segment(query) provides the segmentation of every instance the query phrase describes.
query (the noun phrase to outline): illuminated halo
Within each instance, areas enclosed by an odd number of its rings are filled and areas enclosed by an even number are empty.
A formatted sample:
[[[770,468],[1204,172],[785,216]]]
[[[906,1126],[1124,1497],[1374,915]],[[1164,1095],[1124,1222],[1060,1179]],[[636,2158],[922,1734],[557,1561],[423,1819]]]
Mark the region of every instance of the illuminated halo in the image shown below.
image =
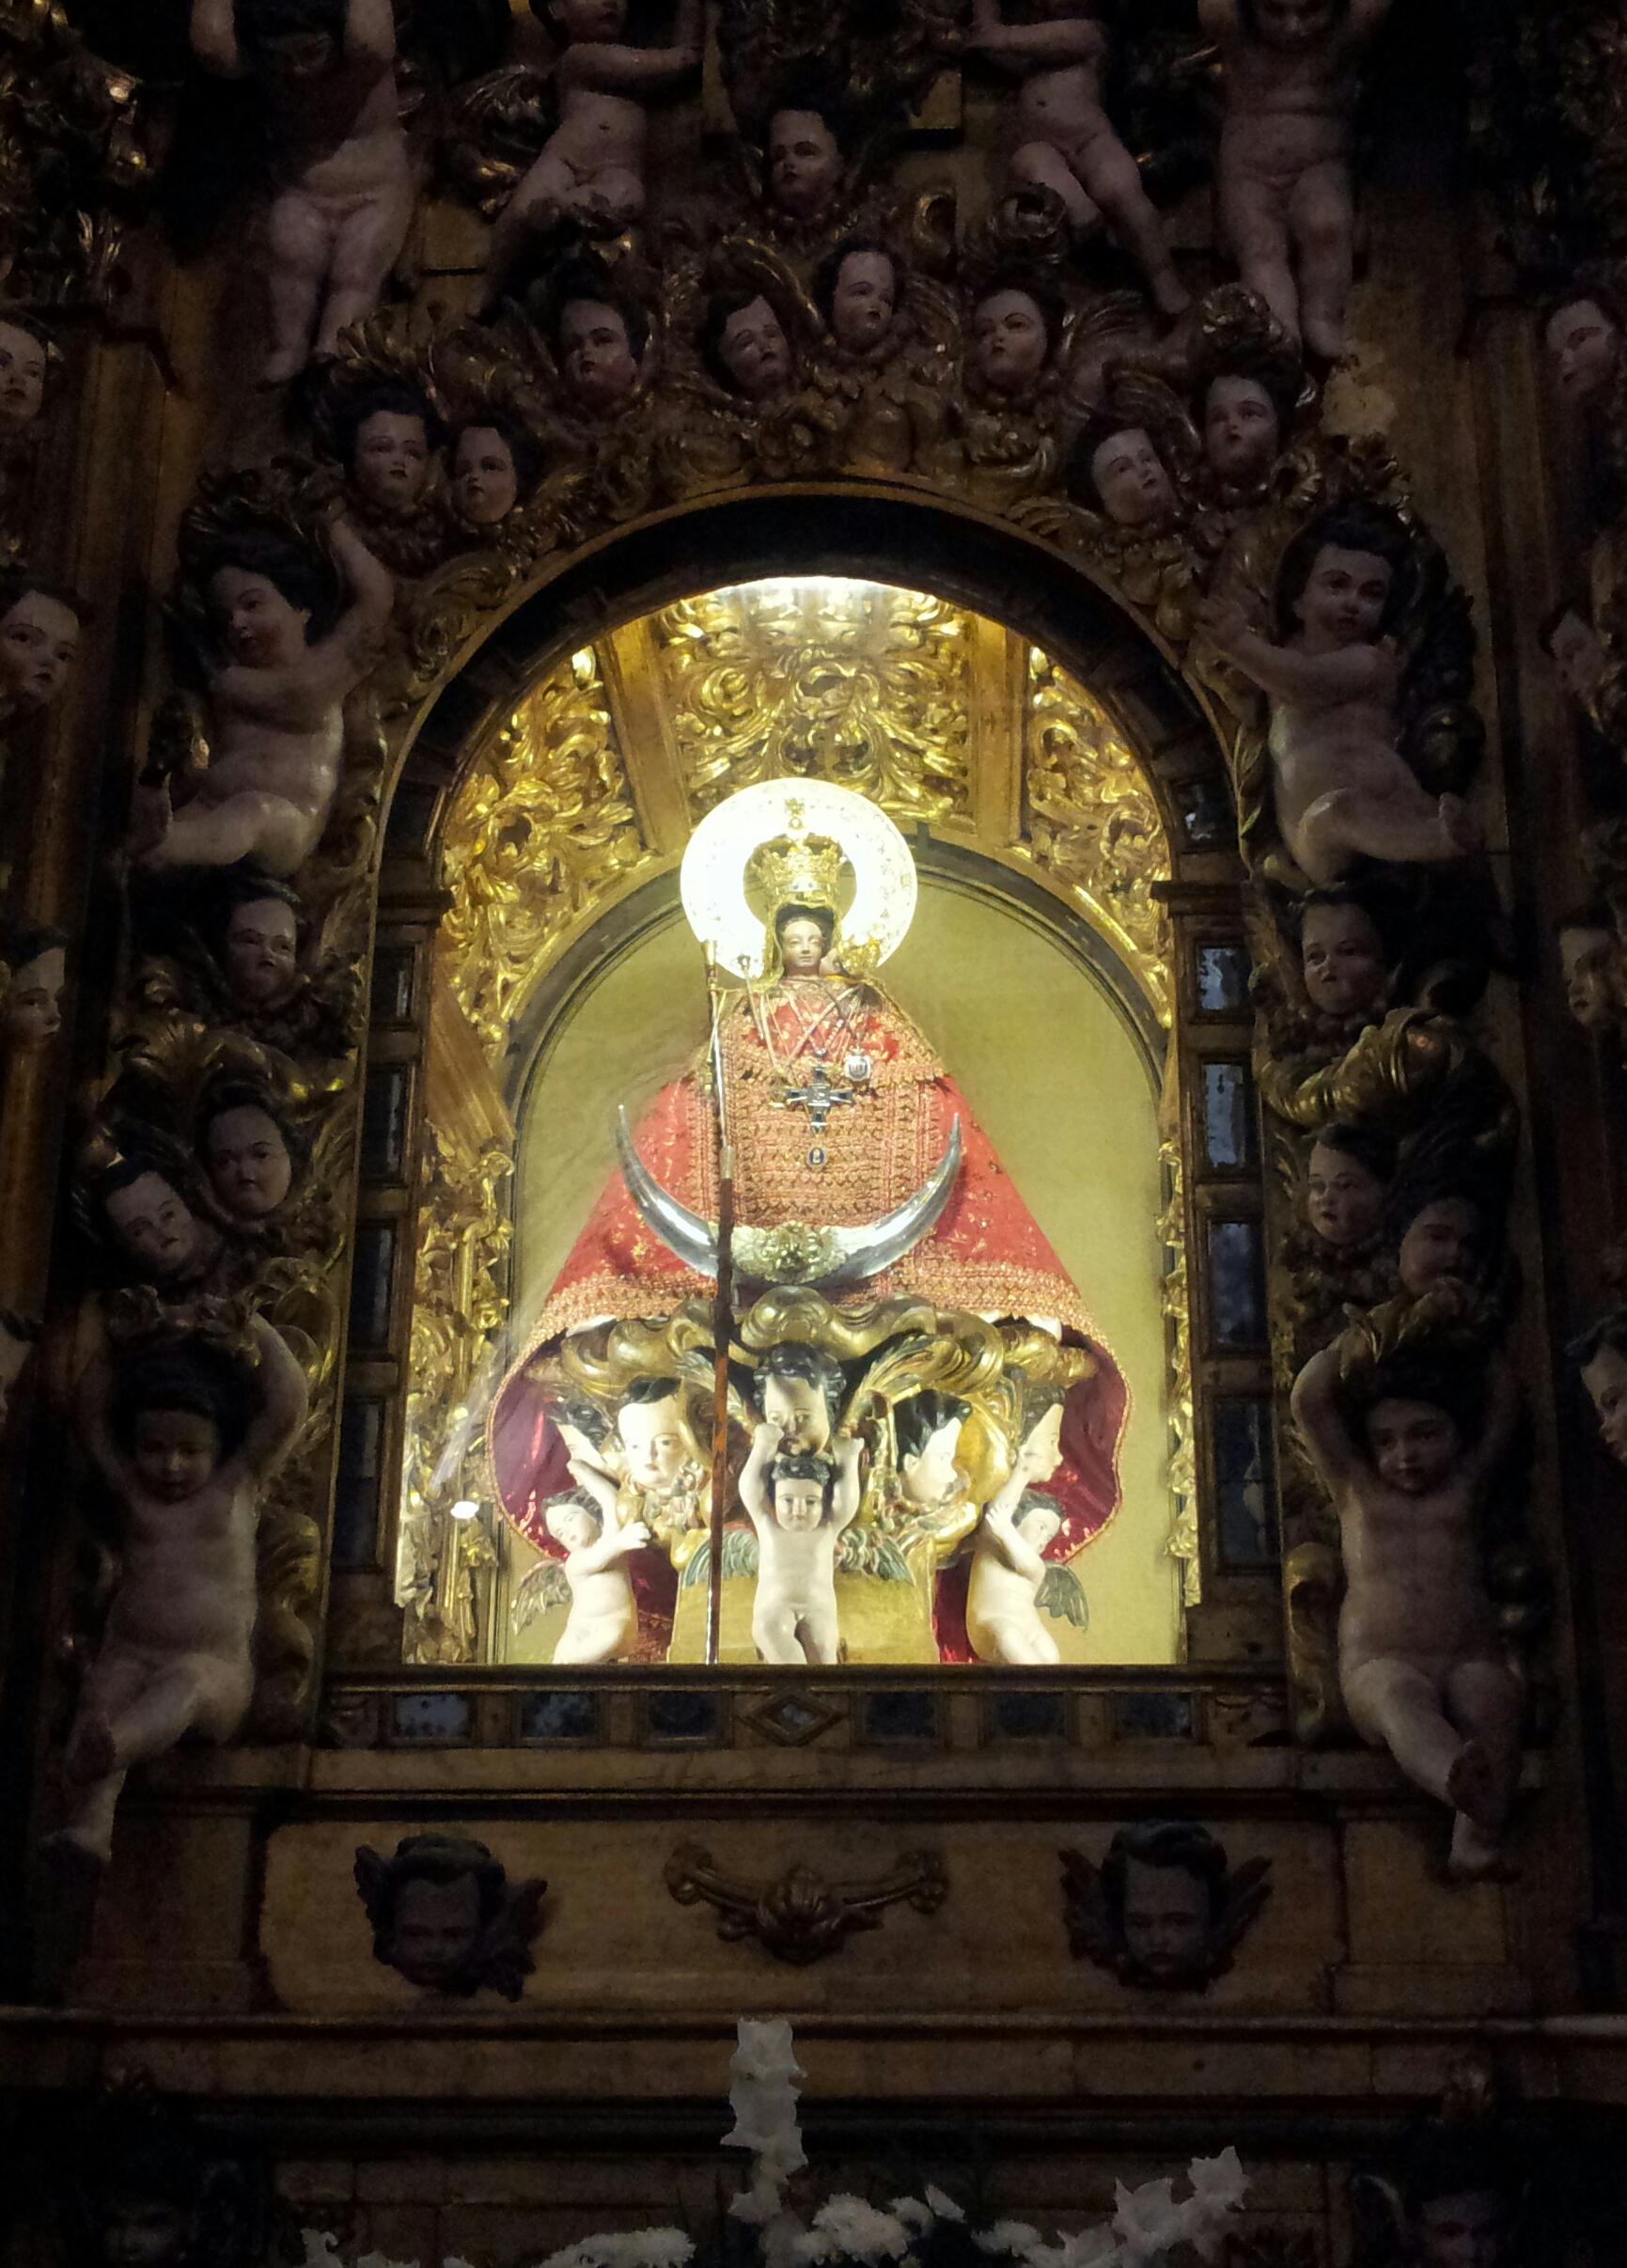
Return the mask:
[[[916,902],[917,882],[914,860],[900,830],[877,806],[852,790],[816,780],[776,779],[743,788],[703,818],[685,849],[680,874],[683,914],[698,940],[713,946],[721,969],[757,973],[763,963],[764,922],[749,904],[744,888],[748,862],[762,846],[785,837],[825,837],[837,842],[856,879],[853,903],[841,919],[842,943],[850,946],[872,945],[884,962],[906,935]]]

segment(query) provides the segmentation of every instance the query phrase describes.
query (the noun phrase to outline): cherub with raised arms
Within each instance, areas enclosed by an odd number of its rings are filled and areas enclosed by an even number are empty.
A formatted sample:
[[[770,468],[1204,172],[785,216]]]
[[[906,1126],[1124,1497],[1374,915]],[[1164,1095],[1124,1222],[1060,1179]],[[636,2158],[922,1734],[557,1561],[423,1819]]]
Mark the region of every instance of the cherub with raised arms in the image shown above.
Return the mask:
[[[1450,1870],[1468,1879],[1494,1869],[1517,1780],[1521,1704],[1519,1686],[1500,1652],[1495,1615],[1481,1572],[1477,1520],[1488,1485],[1509,1446],[1515,1416],[1513,1383],[1500,1368],[1477,1438],[1465,1395],[1443,1368],[1400,1357],[1374,1365],[1353,1392],[1341,1374],[1342,1341],[1314,1356],[1296,1380],[1291,1401],[1296,1423],[1339,1522],[1347,1585],[1338,1633],[1340,1685],[1353,1723],[1364,1740],[1389,1752],[1409,1780],[1453,1809]]]
[[[343,330],[370,317],[404,242],[412,213],[413,185],[395,79],[396,43],[392,0],[192,0],[192,48],[206,69],[223,77],[257,77],[266,92],[277,188],[267,217],[272,350],[262,370],[262,383],[278,385],[295,377],[310,358],[332,359]]]
[[[285,879],[301,868],[321,840],[337,790],[344,743],[343,704],[369,667],[394,605],[394,581],[352,530],[337,522],[330,539],[348,588],[348,603],[332,628],[319,629],[331,598],[314,559],[274,535],[247,533],[222,542],[199,580],[213,629],[216,650],[207,658],[211,755],[187,801],[174,811],[167,784],[138,788],[133,814],[133,852],[136,865],[150,870],[229,867],[247,859],[267,874]]]
[[[94,1360],[80,1392],[85,1438],[122,1513],[122,1567],[100,1650],[86,1677],[64,1761],[73,1802],[60,1841],[101,1863],[108,1860],[116,1804],[130,1766],[165,1753],[190,1732],[218,1744],[233,1737],[247,1712],[253,1681],[251,1644],[256,1617],[256,1539],[263,1487],[301,1430],[308,1404],[305,1375],[278,1332],[259,1318],[251,1325],[256,1366],[248,1380],[235,1360],[202,1343],[136,1357],[116,1369],[105,1355]]]
[[[840,1536],[856,1517],[860,1501],[860,1442],[852,1435],[838,1433],[832,1445],[833,1456],[785,1450],[786,1428],[766,1418],[754,1431],[752,1447],[739,1482],[740,1499],[757,1533],[759,1557],[752,1623],[753,1639],[765,1662],[833,1664],[839,1658],[839,1632],[835,1587],[836,1552]]]
[[[1028,23],[1008,23],[1001,20],[1000,0],[974,0],[972,31],[964,46],[1019,77],[1023,82],[1017,103],[1017,144],[1009,162],[1013,181],[1051,191],[1059,198],[1075,227],[1083,230],[1101,216],[1142,269],[1155,304],[1166,317],[1181,314],[1190,303],[1175,269],[1159,215],[1143,188],[1139,168],[1109,120],[1101,94],[1109,44],[1099,20],[1100,0],[1033,0]]]
[[[1277,830],[1305,880],[1317,886],[1334,884],[1363,857],[1388,862],[1444,863],[1471,853],[1479,844],[1478,827],[1459,796],[1431,794],[1419,784],[1399,746],[1401,665],[1391,633],[1404,602],[1408,540],[1400,525],[1362,507],[1337,507],[1320,516],[1288,547],[1278,581],[1278,612],[1287,634],[1277,643],[1253,630],[1239,604],[1215,597],[1197,609],[1197,625],[1212,645],[1265,693],[1270,702],[1269,755]]]
[[[1342,352],[1353,262],[1353,144],[1363,55],[1388,12],[1390,0],[1198,0],[1200,27],[1219,46],[1224,78],[1225,114],[1218,158],[1219,228],[1244,287],[1262,297],[1281,324],[1313,355],[1331,364]]]
[[[626,44],[627,0],[555,0],[549,16],[565,46],[555,71],[560,120],[540,153],[521,180],[493,229],[487,265],[488,293],[499,291],[535,233],[563,219],[593,231],[614,233],[636,221],[644,211],[648,119],[638,96],[665,88],[700,68],[703,38],[701,0],[678,0],[672,44],[663,49]]]

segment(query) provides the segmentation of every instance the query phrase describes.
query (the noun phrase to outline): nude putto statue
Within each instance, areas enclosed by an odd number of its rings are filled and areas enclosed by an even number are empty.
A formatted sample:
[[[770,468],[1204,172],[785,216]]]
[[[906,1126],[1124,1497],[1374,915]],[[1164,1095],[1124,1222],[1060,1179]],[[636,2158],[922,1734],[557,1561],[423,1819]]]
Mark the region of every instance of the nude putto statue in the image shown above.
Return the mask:
[[[1247,289],[1260,295],[1287,332],[1323,363],[1335,362],[1343,350],[1347,306],[1353,275],[1354,223],[1352,163],[1354,117],[1363,55],[1386,15],[1391,0],[1199,0],[1199,24],[1220,50],[1226,98],[1217,180],[1220,232]]]
[[[219,1349],[199,1340],[130,1358],[117,1369],[106,1356],[95,1358],[83,1382],[80,1405],[88,1449],[121,1511],[123,1563],[100,1650],[86,1677],[63,1764],[73,1800],[58,1839],[96,1862],[109,1859],[115,1807],[129,1767],[164,1753],[190,1732],[220,1744],[235,1735],[247,1711],[253,1684],[251,1644],[256,1616],[256,1538],[262,1490],[304,1424],[308,1399],[304,1373],[276,1330],[258,1318],[250,1325],[251,1377]]]
[[[651,1531],[640,1521],[620,1519],[616,1484],[600,1472],[573,1459],[570,1467],[578,1486],[545,1505],[543,1518],[547,1532],[564,1553],[563,1574],[571,1608],[550,1659],[556,1665],[597,1664],[624,1657],[635,1651],[638,1638],[637,1610],[625,1562],[628,1555],[649,1544]]]
[[[285,384],[311,361],[334,357],[342,331],[369,318],[404,242],[412,213],[413,185],[395,79],[396,40],[392,0],[192,0],[192,45],[204,68],[225,78],[255,77],[265,90],[277,187],[268,214],[268,279],[272,344],[260,374],[266,385]]]
[[[1448,1869],[1464,1879],[1495,1871],[1517,1782],[1522,1706],[1519,1687],[1501,1652],[1495,1615],[1482,1577],[1477,1520],[1489,1485],[1507,1450],[1515,1417],[1514,1389],[1499,1369],[1483,1415],[1444,1362],[1398,1353],[1372,1363],[1349,1336],[1311,1358],[1294,1384],[1291,1406],[1302,1438],[1338,1519],[1347,1583],[1338,1626],[1338,1673],[1346,1706],[1362,1739],[1389,1752],[1407,1777],[1454,1812]]]
[[[1001,18],[1000,0],[973,0],[972,30],[964,47],[1021,78],[1015,147],[1009,161],[1010,177],[1017,184],[1047,190],[1058,199],[1080,232],[1102,218],[1141,268],[1157,308],[1173,319],[1190,305],[1172,260],[1159,215],[1143,188],[1139,167],[1110,121],[1102,96],[1109,47],[1098,0],[1039,0],[1031,21],[1008,24]]]

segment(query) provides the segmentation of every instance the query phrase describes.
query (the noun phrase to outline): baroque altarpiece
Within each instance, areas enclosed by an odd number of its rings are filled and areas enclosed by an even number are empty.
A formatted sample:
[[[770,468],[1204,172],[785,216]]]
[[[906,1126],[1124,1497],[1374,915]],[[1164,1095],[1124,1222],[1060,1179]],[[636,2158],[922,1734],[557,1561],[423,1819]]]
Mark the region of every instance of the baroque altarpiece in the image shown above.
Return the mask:
[[[1593,2268],[1622,2256],[1627,1882],[1627,24],[1611,1],[831,0],[0,0],[0,1610],[5,1674],[0,2037],[14,2257],[163,2268],[279,2259],[618,2262],[970,2260]],[[736,2134],[758,2171],[731,2216],[716,2137],[738,2022]],[[782,2137],[790,2062],[790,2018],[812,2167]]]

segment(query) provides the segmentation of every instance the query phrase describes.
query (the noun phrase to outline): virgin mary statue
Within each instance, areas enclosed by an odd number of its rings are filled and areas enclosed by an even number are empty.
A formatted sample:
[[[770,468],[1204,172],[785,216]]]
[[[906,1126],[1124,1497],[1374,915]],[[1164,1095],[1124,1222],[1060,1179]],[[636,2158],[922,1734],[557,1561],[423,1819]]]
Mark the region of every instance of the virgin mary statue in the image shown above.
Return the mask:
[[[732,1150],[736,1275],[817,1284],[835,1300],[862,1306],[903,1294],[993,1320],[1025,1320],[1092,1357],[1068,1399],[1053,1493],[1064,1523],[1052,1556],[1062,1558],[1103,1525],[1118,1503],[1117,1452],[1127,1403],[1123,1379],[1073,1284],[928,1039],[887,993],[877,970],[906,931],[916,897],[914,862],[899,829],[867,798],[819,782],[774,781],[739,791],[700,822],[683,860],[683,906],[713,969],[714,1034],[706,1055],[658,1094],[621,1146],[623,1166],[607,1181],[499,1394],[490,1440],[495,1475],[508,1516],[540,1544],[535,1505],[564,1475],[527,1370],[566,1335],[618,1319],[656,1320],[713,1290],[721,1133]]]

